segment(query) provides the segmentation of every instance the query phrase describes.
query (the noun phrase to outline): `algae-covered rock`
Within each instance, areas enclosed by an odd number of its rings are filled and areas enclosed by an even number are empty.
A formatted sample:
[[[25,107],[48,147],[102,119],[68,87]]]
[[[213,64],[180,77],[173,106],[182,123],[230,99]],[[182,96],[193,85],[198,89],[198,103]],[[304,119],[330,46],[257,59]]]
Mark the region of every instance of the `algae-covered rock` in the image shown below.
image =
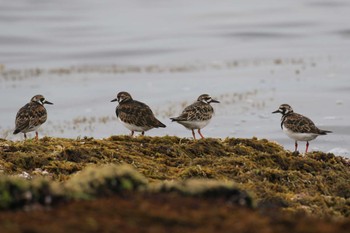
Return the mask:
[[[268,207],[275,206],[285,211],[299,213],[303,211],[318,217],[345,217],[349,216],[350,165],[349,160],[329,153],[313,152],[303,155],[284,150],[282,146],[264,139],[231,138],[221,139],[210,138],[197,140],[192,140],[169,136],[161,137],[146,137],[113,136],[106,139],[81,138],[75,139],[50,138],[46,137],[38,141],[30,140],[22,142],[15,142],[4,140],[0,140],[0,171],[4,174],[17,175],[26,173],[30,177],[46,176],[55,181],[62,182],[68,193],[75,198],[89,198],[119,192],[119,190],[132,190],[139,187],[149,187],[143,185],[146,181],[152,184],[164,181],[186,182],[187,179],[211,179],[238,184],[240,188],[254,194],[258,206]],[[106,163],[115,165],[128,164],[133,167],[137,174],[144,177],[140,179],[130,175],[123,182],[118,178],[117,167],[98,168]],[[96,164],[96,168],[90,168],[91,164]]]
[[[204,198],[223,198],[229,203],[249,207],[251,208],[254,207],[254,201],[251,195],[246,191],[240,188],[232,182],[226,181],[227,182],[207,179],[191,179],[183,181],[178,182],[168,181],[162,182],[155,184],[151,185],[148,190],[152,192],[171,193],[178,193],[182,195],[189,196]]]
[[[68,195],[75,199],[81,199],[90,198],[109,195],[114,193],[118,193],[124,191],[134,191],[138,190],[142,187],[146,186],[147,180],[139,173],[134,169],[128,165],[121,165],[119,166],[111,164],[106,165],[98,166],[91,166],[86,168],[82,171],[76,174],[69,180],[65,184],[65,189]]]
[[[26,194],[29,193],[29,183],[22,179],[13,177],[1,176],[0,179],[0,207],[1,209],[10,208],[14,207],[18,205],[22,205],[27,201]]]
[[[50,180],[42,178],[37,178],[32,180],[28,180],[18,177],[0,176],[0,209],[7,209],[20,208],[26,206],[30,206],[35,204],[46,205],[50,205],[56,199],[61,197],[62,193],[58,186]]]

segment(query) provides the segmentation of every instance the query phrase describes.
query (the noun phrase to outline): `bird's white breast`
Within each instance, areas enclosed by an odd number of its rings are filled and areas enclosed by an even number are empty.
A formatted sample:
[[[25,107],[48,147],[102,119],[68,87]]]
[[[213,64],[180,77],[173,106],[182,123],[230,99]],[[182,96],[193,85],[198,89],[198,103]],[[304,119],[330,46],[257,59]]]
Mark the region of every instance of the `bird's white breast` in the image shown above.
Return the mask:
[[[294,132],[289,129],[285,127],[283,127],[283,132],[289,137],[297,141],[310,141],[314,139],[318,136],[318,134],[308,133],[300,133]]]
[[[118,119],[122,124],[124,126],[127,128],[131,131],[140,132],[146,131],[152,128],[148,126],[143,127],[134,125],[135,124],[131,124],[124,122],[118,117]]]
[[[205,120],[207,121],[178,121],[178,123],[183,125],[184,126],[189,129],[201,129],[205,127],[205,126],[209,124],[210,120]]]
[[[39,125],[31,127],[28,128],[21,131],[22,133],[26,133],[34,131],[38,131],[37,130],[41,125],[40,123]]]

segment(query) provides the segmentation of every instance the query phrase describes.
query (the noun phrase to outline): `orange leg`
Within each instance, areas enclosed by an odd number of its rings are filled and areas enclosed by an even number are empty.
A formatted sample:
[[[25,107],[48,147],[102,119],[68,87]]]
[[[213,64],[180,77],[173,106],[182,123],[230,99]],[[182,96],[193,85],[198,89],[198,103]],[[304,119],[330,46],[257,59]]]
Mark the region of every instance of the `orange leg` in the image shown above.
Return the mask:
[[[192,133],[194,140],[196,140],[195,133],[193,129],[192,128]]]
[[[198,129],[198,132],[202,139],[203,138],[205,137],[201,134],[201,133],[200,129]]]
[[[36,133],[35,139],[38,140],[38,132],[34,132]]]
[[[308,151],[309,143],[308,140],[306,144],[306,149],[305,153],[309,152]]]

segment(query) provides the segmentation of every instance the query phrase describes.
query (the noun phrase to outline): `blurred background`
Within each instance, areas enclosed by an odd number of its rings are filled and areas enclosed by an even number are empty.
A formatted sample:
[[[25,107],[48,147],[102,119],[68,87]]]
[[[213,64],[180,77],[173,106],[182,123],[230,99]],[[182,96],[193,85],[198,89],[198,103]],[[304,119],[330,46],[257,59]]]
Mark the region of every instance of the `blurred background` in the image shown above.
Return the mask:
[[[100,1],[86,0],[67,1],[23,0],[10,1],[0,0],[0,124],[0,138],[23,140],[23,135],[12,135],[16,112],[36,94],[41,94],[56,105],[48,106],[48,121],[40,129],[39,136],[66,137],[73,138],[86,136],[100,138],[129,133],[115,118],[116,103],[110,103],[119,91],[128,91],[134,98],[149,105],[160,120],[166,124],[168,128],[148,131],[146,135],[156,136],[171,135],[190,137],[192,133],[179,124],[169,122],[169,117],[177,116],[186,105],[195,101],[200,94],[207,93],[219,100],[221,104],[213,104],[216,114],[211,123],[201,131],[207,137],[258,137],[276,141],[290,150],[294,150],[294,142],[280,130],[280,115],[270,114],[283,103],[288,103],[298,112],[311,118],[321,129],[332,130],[333,134],[322,136],[311,142],[310,149],[331,152],[349,157],[350,124],[349,120],[350,80],[350,2],[346,0],[305,0],[301,1],[255,0],[248,1],[178,0],[104,0]],[[300,143],[300,151],[304,150],[306,144]]]

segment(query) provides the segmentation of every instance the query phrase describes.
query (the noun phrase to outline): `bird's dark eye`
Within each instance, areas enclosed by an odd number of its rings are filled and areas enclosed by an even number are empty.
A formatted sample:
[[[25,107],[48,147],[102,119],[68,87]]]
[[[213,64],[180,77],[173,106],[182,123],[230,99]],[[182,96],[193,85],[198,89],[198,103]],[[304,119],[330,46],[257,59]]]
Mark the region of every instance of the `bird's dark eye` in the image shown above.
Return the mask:
[[[46,100],[43,98],[41,98],[40,101],[43,102]]]

